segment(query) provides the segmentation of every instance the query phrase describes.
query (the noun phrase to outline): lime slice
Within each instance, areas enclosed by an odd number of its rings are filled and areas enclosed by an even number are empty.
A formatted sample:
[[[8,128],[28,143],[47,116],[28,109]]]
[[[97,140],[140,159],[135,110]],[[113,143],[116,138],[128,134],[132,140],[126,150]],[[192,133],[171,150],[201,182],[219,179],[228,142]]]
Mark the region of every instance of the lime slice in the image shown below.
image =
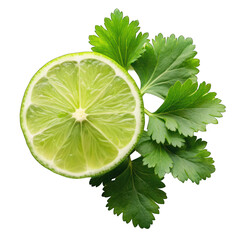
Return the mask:
[[[20,116],[22,129],[28,146],[33,156],[45,167],[59,174],[69,177],[78,178],[98,175],[110,170],[120,163],[126,156],[130,154],[138,140],[143,129],[144,122],[143,105],[141,96],[139,90],[131,76],[120,66],[112,60],[100,54],[92,53],[76,53],[67,55],[54,59],[41,68],[32,78],[26,90],[22,103]]]

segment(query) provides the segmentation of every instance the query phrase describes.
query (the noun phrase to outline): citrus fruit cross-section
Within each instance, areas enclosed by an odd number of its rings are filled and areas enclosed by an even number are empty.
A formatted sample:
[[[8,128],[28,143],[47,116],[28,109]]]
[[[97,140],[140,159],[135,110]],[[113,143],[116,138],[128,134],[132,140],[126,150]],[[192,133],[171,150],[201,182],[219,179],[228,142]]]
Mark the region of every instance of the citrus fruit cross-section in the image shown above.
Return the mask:
[[[22,129],[28,146],[32,154],[42,165],[56,173],[69,177],[76,178],[94,176],[99,175],[110,170],[116,166],[130,154],[138,140],[143,129],[144,119],[142,98],[140,94],[139,90],[131,76],[120,66],[112,60],[100,54],[86,52],[70,54],[54,59],[41,68],[32,78],[26,90],[22,103],[20,117]]]

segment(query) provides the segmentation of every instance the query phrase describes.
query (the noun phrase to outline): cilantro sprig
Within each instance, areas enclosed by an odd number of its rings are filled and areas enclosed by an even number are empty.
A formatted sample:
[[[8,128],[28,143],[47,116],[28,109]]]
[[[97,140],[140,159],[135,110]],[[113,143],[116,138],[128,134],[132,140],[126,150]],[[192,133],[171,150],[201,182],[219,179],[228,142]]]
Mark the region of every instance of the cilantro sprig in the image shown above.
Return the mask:
[[[129,160],[127,168],[112,181],[108,181],[105,185],[103,189],[103,197],[109,197],[107,206],[109,210],[114,209],[114,214],[123,214],[123,220],[128,223],[132,220],[134,226],[138,225],[142,228],[149,228],[152,223],[154,219],[153,213],[159,213],[159,208],[158,204],[163,204],[166,198],[166,194],[160,189],[165,186],[160,178],[155,175],[153,169],[147,167],[143,165],[142,158],[139,158],[132,161]]]
[[[166,96],[170,87],[176,82],[184,83],[188,78],[195,82],[197,79],[196,74],[200,71],[196,68],[199,66],[199,60],[194,58],[197,53],[198,52],[194,51],[195,47],[191,38],[185,38],[181,36],[177,39],[174,34],[168,38],[164,38],[162,34],[158,34],[153,41],[152,39],[152,44],[149,43],[145,45],[145,51],[142,55],[137,61],[133,63],[133,68],[137,73],[141,81],[141,94],[149,93],[157,96],[164,99]]]
[[[205,179],[211,175],[215,170],[215,168],[213,164],[213,160],[210,156],[210,152],[205,149],[207,143],[201,139],[197,139],[196,137],[189,137],[185,138],[185,144],[181,147],[174,147],[170,145],[158,144],[151,139],[145,131],[142,138],[139,142],[136,149],[143,157],[143,164],[144,164],[151,168],[154,168],[154,172],[160,177],[158,178],[163,178],[166,173],[172,173],[173,177],[177,178],[183,182],[189,179],[193,182],[199,184],[200,180]]]
[[[104,19],[105,28],[102,26],[96,26],[95,31],[97,35],[90,35],[89,40],[90,44],[94,46],[92,49],[93,51],[101,53],[111,58],[127,69],[131,66],[130,65],[138,59],[144,51],[143,45],[147,42],[148,33],[142,34],[139,30],[139,22],[135,21],[129,22],[129,17],[123,17],[123,13],[116,9],[111,15],[111,19],[107,18]]]
[[[217,123],[216,117],[222,117],[222,113],[225,109],[224,105],[220,104],[221,100],[215,98],[216,93],[212,92],[209,92],[211,85],[204,82],[199,85],[199,88],[197,83],[194,83],[189,79],[182,84],[178,80],[169,90],[166,99],[156,112],[150,115],[150,117],[155,117],[160,119],[164,121],[167,129],[173,131],[177,131],[181,134],[185,136],[193,136],[194,132],[201,131],[206,131],[206,125],[210,123]],[[152,128],[152,123],[150,120],[148,128]],[[158,134],[160,135],[161,130],[157,130],[160,132]]]
[[[128,156],[121,164],[111,171],[103,175],[90,180],[91,186],[98,186],[103,185],[103,196],[108,198],[107,206],[109,210],[113,209],[114,214],[118,215],[122,214],[122,219],[128,223],[132,221],[133,225],[142,228],[149,228],[154,218],[154,214],[160,213],[158,204],[163,204],[167,195],[161,190],[164,186],[163,179],[165,175],[169,173],[182,182],[189,180],[197,184],[209,177],[215,171],[214,160],[210,157],[211,153],[206,149],[207,142],[197,138],[194,134],[199,131],[206,131],[206,125],[210,123],[218,123],[217,118],[221,117],[226,108],[217,97],[215,92],[210,92],[211,85],[204,82],[198,85],[197,80],[199,61],[196,56],[195,46],[191,38],[177,37],[173,34],[166,38],[160,33],[150,42],[147,33],[141,34],[138,21],[130,22],[128,16],[124,17],[122,12],[117,9],[111,14],[111,18],[105,18],[104,26],[95,26],[96,35],[89,36],[90,43],[93,51],[101,53],[113,59],[127,70],[134,69],[141,81],[140,91],[142,96],[146,93],[154,95],[164,100],[163,104],[156,111],[152,113],[145,109],[145,113],[150,118],[146,130],[134,149],[142,156],[132,161]]]

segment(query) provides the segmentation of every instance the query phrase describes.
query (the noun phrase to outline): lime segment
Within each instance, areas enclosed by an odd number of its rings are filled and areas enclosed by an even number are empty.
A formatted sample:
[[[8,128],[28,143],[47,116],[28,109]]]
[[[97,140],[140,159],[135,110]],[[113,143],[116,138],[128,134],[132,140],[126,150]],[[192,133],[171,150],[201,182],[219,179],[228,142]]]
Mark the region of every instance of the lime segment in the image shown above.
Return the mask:
[[[26,117],[26,119],[28,128],[31,133],[31,134],[35,134],[45,129],[56,125],[60,123],[64,122],[72,117],[68,112],[66,112],[59,110],[59,109],[47,106],[40,106],[32,104],[32,106],[31,104],[27,110]]]
[[[82,138],[84,139],[83,144],[84,153],[86,158],[88,162],[88,167],[91,169],[99,169],[113,161],[118,155],[118,150],[109,139],[106,138],[99,130],[92,126],[89,122],[85,121],[82,124]]]
[[[102,114],[113,113],[118,113],[123,112],[127,113],[132,112],[135,110],[136,106],[136,101],[134,97],[132,95],[131,90],[129,86],[125,81],[125,80],[120,77],[116,76],[113,81],[109,83],[108,87],[102,92],[101,96],[98,96],[94,101],[87,109],[86,111],[92,114],[97,114],[104,113]]]
[[[67,121],[53,126],[33,136],[33,144],[34,148],[38,154],[42,155],[47,161],[51,161],[55,158],[54,157],[58,151],[62,146],[71,133],[73,127],[75,123],[76,122],[72,119],[71,119]]]
[[[88,108],[90,106],[88,105],[93,105],[100,96],[106,92],[109,85],[113,82],[115,77],[115,73],[113,69],[108,65],[106,64],[101,61],[94,59],[85,59],[80,62],[79,67],[80,68],[79,72],[80,90],[79,89],[80,95],[80,107],[84,109]]]
[[[135,130],[134,126],[136,125],[136,120],[134,115],[129,113],[126,113],[112,114],[109,113],[107,114],[89,115],[88,119],[90,123],[91,123],[103,132],[105,136],[107,136],[110,141],[112,142],[120,149],[126,146],[130,141],[134,134]]]
[[[75,107],[72,103],[65,98],[50,82],[48,78],[44,77],[43,76],[36,84],[33,88],[31,96],[31,104],[34,104],[40,106],[50,107],[58,109],[63,111],[70,112],[74,111]]]
[[[80,107],[79,106],[79,66],[78,62],[74,61],[66,61],[51,68],[47,73],[47,77],[49,82],[69,103],[76,108]]]

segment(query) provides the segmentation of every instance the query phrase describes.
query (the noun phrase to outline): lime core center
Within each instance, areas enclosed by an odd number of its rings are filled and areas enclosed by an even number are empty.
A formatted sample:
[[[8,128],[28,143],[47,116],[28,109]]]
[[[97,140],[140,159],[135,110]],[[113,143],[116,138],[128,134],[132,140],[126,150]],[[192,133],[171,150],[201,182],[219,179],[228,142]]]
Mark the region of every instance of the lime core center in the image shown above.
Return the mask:
[[[85,109],[79,108],[80,109],[76,109],[76,110],[72,115],[72,117],[76,119],[76,121],[82,122],[83,121],[87,119],[86,116],[87,118],[87,114],[85,113]]]

